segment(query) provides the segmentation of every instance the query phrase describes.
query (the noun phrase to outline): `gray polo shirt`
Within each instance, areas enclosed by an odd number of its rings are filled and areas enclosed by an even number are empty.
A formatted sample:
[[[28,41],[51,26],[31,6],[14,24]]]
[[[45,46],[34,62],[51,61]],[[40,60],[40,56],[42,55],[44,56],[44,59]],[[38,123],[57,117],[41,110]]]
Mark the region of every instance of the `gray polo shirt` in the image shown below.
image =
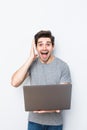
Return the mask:
[[[30,83],[32,85],[44,85],[55,84],[67,82],[71,82],[70,70],[69,69],[68,65],[63,61],[56,57],[55,57],[53,61],[51,63],[47,64],[41,63],[39,59],[36,59],[33,63],[29,69]],[[58,113],[54,112],[55,113],[37,113],[29,112],[29,116],[28,120],[36,123],[48,125],[59,125],[63,124],[62,112]]]

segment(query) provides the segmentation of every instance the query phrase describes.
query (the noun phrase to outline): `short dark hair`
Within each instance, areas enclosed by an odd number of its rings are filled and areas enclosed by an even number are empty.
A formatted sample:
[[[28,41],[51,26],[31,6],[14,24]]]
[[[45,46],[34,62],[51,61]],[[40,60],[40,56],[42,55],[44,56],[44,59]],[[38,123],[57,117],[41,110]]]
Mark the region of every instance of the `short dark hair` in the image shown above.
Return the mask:
[[[54,39],[55,39],[51,32],[52,31],[47,30],[49,31],[40,30],[42,31],[40,31],[36,34],[35,35],[34,37],[36,46],[37,46],[37,42],[39,38],[44,37],[50,38],[53,46],[54,44]]]

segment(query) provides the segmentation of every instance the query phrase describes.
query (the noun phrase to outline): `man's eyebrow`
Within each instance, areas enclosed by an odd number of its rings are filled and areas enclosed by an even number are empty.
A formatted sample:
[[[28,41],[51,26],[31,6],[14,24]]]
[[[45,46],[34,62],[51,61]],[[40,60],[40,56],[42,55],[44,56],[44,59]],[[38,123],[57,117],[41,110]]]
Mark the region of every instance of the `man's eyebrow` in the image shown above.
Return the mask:
[[[47,43],[51,43],[51,41],[47,41]]]
[[[37,43],[42,43],[42,41],[38,41]]]
[[[43,41],[39,41],[36,43],[43,43]],[[47,41],[47,43],[51,43],[51,41]]]

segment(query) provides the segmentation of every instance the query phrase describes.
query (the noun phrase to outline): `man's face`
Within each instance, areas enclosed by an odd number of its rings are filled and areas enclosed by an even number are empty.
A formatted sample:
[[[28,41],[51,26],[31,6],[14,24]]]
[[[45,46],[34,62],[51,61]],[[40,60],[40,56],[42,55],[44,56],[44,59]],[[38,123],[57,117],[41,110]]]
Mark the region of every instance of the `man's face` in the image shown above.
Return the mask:
[[[52,53],[54,46],[52,44],[51,39],[46,37],[41,37],[43,38],[39,38],[37,42],[37,47],[36,48],[38,52],[41,62],[45,63],[49,63],[50,60],[51,62],[52,57]]]

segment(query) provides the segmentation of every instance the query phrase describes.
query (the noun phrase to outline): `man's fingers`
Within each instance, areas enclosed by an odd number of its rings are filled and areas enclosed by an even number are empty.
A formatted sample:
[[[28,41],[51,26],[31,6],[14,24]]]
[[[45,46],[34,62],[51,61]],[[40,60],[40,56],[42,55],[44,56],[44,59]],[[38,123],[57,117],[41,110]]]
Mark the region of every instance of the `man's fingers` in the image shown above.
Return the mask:
[[[56,110],[57,113],[60,113],[60,110]]]

